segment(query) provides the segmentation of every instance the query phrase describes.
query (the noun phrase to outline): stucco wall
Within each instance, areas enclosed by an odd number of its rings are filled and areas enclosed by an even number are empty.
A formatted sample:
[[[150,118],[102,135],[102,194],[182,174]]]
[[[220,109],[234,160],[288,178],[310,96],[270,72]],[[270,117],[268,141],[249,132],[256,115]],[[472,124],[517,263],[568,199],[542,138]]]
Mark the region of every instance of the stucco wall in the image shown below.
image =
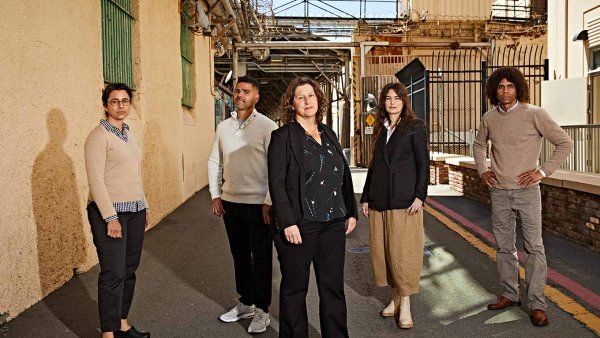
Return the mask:
[[[573,41],[573,37],[584,29],[588,29],[587,25],[589,20],[600,15],[600,6],[597,2],[586,0],[570,0],[566,1],[548,1],[548,42],[550,65],[551,80],[587,76],[588,64],[588,57],[585,52],[586,42],[581,40]]]
[[[0,73],[2,77],[0,84],[0,135],[2,154],[0,165],[0,234],[0,323],[15,316],[69,280],[74,273],[86,271],[98,263],[85,210],[88,190],[83,157],[83,144],[87,135],[103,115],[100,97],[103,82],[100,1],[43,1],[29,2],[11,0],[0,2],[0,13],[11,13],[0,17]],[[211,69],[209,56],[210,42],[207,38],[195,36],[196,104],[193,110],[184,110],[181,105],[181,70],[178,1],[141,1],[135,13],[138,18],[134,24],[134,70],[137,90],[129,124],[140,143],[144,156],[143,169],[144,183],[151,209],[151,221],[153,225],[206,184],[206,164],[214,127],[213,101],[210,88]]]

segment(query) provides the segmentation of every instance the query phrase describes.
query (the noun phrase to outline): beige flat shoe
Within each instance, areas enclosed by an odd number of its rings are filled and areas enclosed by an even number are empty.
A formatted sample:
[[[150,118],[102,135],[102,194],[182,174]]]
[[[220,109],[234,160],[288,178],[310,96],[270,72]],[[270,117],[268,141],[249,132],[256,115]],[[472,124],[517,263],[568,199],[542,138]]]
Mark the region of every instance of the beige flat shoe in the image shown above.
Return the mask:
[[[398,313],[398,311],[390,312],[386,312],[384,311],[385,309],[381,311],[380,310],[380,315],[383,317],[393,317],[397,315]]]
[[[380,311],[380,315],[383,317],[393,317],[398,315],[399,313],[400,308],[400,304],[399,300],[397,303],[395,300],[392,300],[384,309]],[[389,311],[392,306],[392,301],[394,304],[394,309],[393,311]],[[386,311],[387,308],[388,310]]]
[[[412,319],[411,321],[404,322],[398,321],[398,327],[401,329],[410,329],[414,327]]]

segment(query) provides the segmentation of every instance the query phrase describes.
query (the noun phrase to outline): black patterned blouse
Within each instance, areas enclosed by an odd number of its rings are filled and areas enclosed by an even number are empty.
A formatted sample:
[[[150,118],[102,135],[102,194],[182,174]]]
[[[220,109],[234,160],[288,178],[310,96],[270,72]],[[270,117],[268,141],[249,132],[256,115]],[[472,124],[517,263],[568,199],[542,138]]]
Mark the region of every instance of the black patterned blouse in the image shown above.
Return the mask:
[[[305,177],[304,216],[306,220],[322,222],[330,221],[337,218],[343,218],[346,214],[346,210],[342,193],[342,186],[344,174],[344,164],[343,159],[333,144],[322,131],[321,126],[319,126],[319,131],[321,138],[322,145],[310,136],[305,133],[303,145],[304,149]]]

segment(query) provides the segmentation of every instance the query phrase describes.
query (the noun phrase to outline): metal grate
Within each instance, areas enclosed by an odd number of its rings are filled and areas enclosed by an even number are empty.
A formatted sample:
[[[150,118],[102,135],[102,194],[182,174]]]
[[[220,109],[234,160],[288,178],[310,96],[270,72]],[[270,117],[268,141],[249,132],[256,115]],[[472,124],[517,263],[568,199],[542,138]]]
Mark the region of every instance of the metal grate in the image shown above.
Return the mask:
[[[412,108],[428,125],[430,151],[435,152],[472,156],[473,141],[482,115],[491,108],[485,94],[487,79],[498,67],[511,65],[521,70],[529,84],[530,102],[539,106],[541,101],[541,82],[548,76],[548,61],[543,59],[543,45],[528,45],[516,47],[500,47],[489,50],[471,49],[452,51],[441,51],[425,56],[374,56],[366,60],[370,71],[380,71],[383,75],[362,77],[362,99],[366,98],[367,93],[372,93],[377,97],[382,87],[389,82],[396,82],[395,77],[388,75],[402,69],[416,58],[423,64],[425,71],[410,78],[405,85],[409,93]],[[363,110],[360,114],[360,165],[369,164],[370,135],[365,133],[365,120],[369,114],[362,103]]]
[[[134,88],[133,77],[132,33],[132,23],[134,19],[132,12],[131,0],[101,0],[102,26],[103,69],[104,81],[111,83],[122,82]]]
[[[561,169],[592,173],[600,173],[600,124],[586,125],[563,126],[562,128],[567,132],[574,142],[574,150],[569,156],[565,162],[561,165]],[[540,158],[540,163],[546,162],[551,156],[555,147],[548,140],[544,140],[542,146],[542,150]]]
[[[193,67],[192,42],[193,34],[187,26],[181,24],[180,44],[181,50],[182,72],[182,97],[181,104],[186,107],[191,108],[193,107],[193,98],[194,86]]]

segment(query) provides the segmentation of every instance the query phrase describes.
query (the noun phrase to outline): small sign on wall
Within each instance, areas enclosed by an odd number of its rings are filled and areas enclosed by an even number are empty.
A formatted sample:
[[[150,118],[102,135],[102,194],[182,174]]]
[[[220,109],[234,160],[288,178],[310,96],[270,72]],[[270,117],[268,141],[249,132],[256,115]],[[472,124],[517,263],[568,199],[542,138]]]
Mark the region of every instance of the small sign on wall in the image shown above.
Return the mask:
[[[374,127],[365,127],[365,134],[368,135],[372,135],[374,130]]]

